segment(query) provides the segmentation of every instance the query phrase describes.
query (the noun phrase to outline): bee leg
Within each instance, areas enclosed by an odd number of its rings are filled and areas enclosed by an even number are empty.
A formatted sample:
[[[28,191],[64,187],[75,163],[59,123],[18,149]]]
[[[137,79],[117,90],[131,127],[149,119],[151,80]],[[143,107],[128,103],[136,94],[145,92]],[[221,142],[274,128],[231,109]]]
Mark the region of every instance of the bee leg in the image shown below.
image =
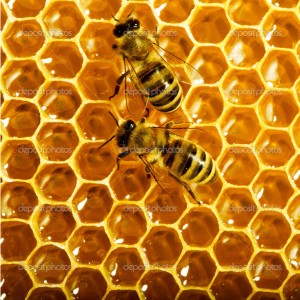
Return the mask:
[[[117,163],[117,170],[119,170],[120,166],[120,160],[128,155],[130,153],[127,149],[127,151],[125,151],[119,154],[116,161]]]
[[[115,88],[114,94],[109,97],[109,101],[111,99],[119,93],[120,87],[124,79],[130,72],[131,71],[128,71],[124,73],[117,79],[116,83],[116,87]]]
[[[158,31],[158,27],[156,24],[156,27],[154,37],[156,41],[156,44],[159,45],[159,36]]]
[[[146,175],[149,180],[151,177],[151,172],[149,166],[146,166],[145,169]]]
[[[165,127],[169,129],[170,128],[174,125],[174,122],[171,121],[167,123]]]

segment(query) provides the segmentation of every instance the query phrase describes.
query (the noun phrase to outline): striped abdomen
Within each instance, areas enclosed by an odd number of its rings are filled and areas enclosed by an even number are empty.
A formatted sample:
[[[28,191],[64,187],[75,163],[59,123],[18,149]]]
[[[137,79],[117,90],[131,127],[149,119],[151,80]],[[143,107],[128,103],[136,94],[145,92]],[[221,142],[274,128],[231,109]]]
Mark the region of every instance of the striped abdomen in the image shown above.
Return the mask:
[[[208,154],[198,146],[195,145],[188,141],[178,139],[173,141],[169,146],[164,157],[164,165],[175,175],[185,182],[206,184],[207,183],[212,182],[216,179],[216,174],[217,176],[215,165],[209,154]]]
[[[139,81],[142,85],[145,95],[149,100],[152,105],[158,110],[164,112],[171,112],[177,109],[181,103],[182,97],[182,91],[177,79],[165,65],[160,62],[156,62],[156,63],[149,65],[145,72],[144,70],[138,74]]]

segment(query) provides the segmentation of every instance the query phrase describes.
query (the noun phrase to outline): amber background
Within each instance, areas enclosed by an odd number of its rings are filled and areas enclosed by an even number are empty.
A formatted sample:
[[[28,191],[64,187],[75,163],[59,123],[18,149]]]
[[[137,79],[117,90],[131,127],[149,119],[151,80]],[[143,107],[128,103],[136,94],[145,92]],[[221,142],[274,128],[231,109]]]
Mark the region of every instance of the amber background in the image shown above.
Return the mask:
[[[24,0],[6,1],[1,2],[2,66],[1,70],[2,134],[2,228],[2,294],[11,299],[210,299],[300,299],[300,154],[299,77],[300,47],[300,5],[297,0],[277,0],[266,2],[262,0],[198,1],[122,1],[94,0],[62,1]],[[151,111],[148,121],[158,124],[171,120],[194,122],[193,127],[202,129],[188,131],[185,137],[199,144],[213,156],[221,177],[212,185],[195,188],[197,195],[205,203],[199,208],[179,186],[175,187],[176,198],[163,193],[154,181],[146,178],[144,166],[131,157],[122,162],[120,171],[116,169],[115,158],[118,152],[113,144],[98,151],[97,147],[112,135],[116,125],[107,112],[112,111],[120,120],[130,117],[124,99],[124,89],[113,101],[108,101],[122,68],[122,62],[111,49],[113,24],[112,13],[118,18],[126,17],[132,8],[144,27],[152,31],[159,25],[160,45],[195,66],[202,76],[202,82],[182,85],[186,96],[181,109],[168,116]],[[134,102],[133,118],[138,119],[143,106]],[[181,65],[176,68],[186,82],[190,80]]]

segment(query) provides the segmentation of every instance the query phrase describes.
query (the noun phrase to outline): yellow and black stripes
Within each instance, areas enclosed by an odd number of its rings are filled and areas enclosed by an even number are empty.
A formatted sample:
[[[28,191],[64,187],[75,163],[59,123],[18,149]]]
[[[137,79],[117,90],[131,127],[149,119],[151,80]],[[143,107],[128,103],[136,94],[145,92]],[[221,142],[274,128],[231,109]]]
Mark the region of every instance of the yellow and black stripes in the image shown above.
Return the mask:
[[[169,168],[171,172],[185,182],[206,184],[205,183],[213,182],[216,178],[216,169],[214,164],[210,156],[203,150],[199,147],[187,141],[178,139],[171,142],[164,156],[164,165]]]
[[[181,103],[182,97],[182,91],[177,79],[171,72],[162,62],[156,62],[149,65],[146,71],[142,71],[138,73],[138,78],[146,97],[147,97],[152,105],[158,110],[162,112],[171,112],[177,109]]]

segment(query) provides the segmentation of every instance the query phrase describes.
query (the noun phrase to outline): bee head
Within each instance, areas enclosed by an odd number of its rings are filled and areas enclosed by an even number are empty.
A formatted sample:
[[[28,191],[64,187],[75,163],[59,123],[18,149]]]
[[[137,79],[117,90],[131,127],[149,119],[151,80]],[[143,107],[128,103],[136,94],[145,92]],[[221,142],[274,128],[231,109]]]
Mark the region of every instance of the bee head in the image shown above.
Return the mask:
[[[128,120],[120,127],[119,132],[117,136],[117,143],[119,147],[128,147],[129,138],[132,132],[136,126],[135,122],[131,120]]]
[[[115,26],[113,33],[115,37],[119,38],[123,36],[128,32],[136,30],[140,28],[140,24],[139,20],[132,18],[130,18],[126,20],[126,21]]]

